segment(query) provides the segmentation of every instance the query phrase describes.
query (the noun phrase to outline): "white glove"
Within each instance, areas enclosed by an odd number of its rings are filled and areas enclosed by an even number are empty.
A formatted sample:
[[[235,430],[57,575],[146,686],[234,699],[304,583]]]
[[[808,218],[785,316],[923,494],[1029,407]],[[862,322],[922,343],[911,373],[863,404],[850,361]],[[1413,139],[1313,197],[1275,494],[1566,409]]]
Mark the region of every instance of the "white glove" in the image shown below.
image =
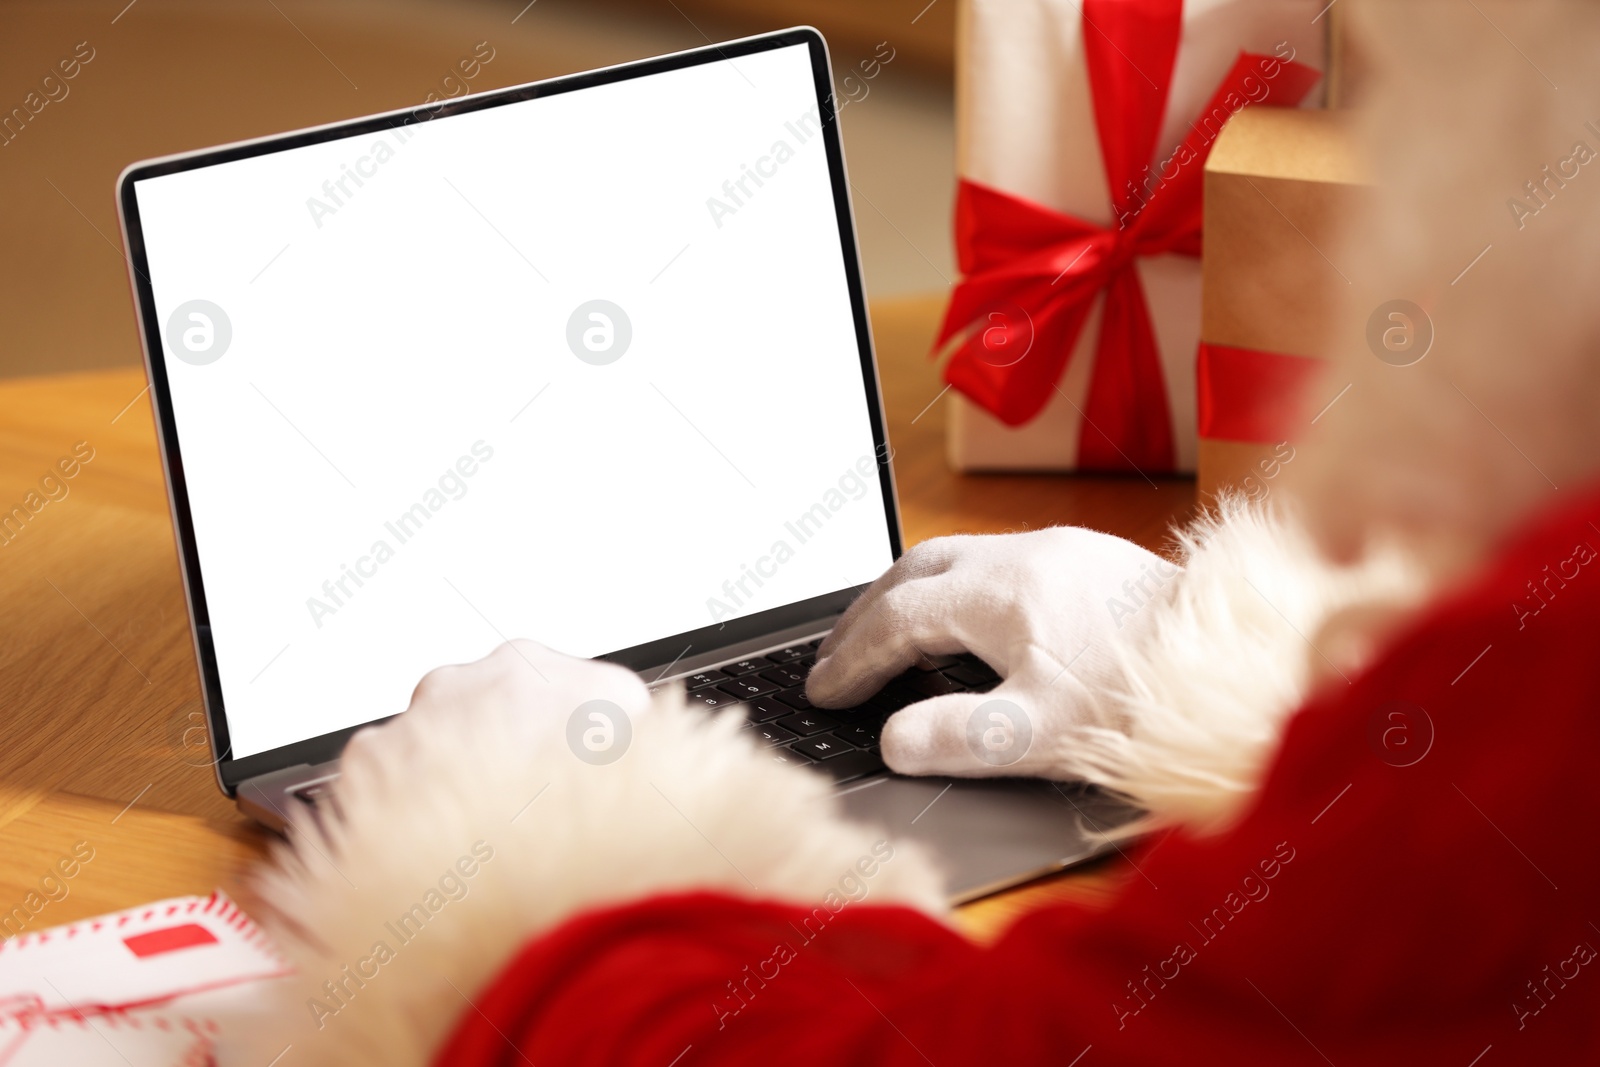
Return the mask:
[[[808,698],[819,707],[847,707],[864,701],[923,656],[973,652],[1005,679],[989,693],[952,693],[907,706],[888,719],[881,734],[881,751],[892,770],[908,774],[1067,777],[1074,727],[1126,728],[1103,711],[1103,694],[1122,683],[1117,646],[1135,640],[1150,627],[1181,568],[1123,539],[1081,528],[1057,527],[1021,534],[937,538],[914,547],[851,606],[822,646],[807,683]]]
[[[460,714],[463,707],[471,707],[478,713],[526,717],[530,708],[547,708],[563,714],[588,701],[603,700],[620,705],[631,716],[644,712],[651,700],[644,682],[636,673],[605,661],[575,658],[530,640],[518,639],[502,644],[478,662],[436,668],[423,677],[414,691],[408,714]]]
[[[425,749],[451,745],[470,746],[482,735],[526,745],[540,745],[553,736],[565,736],[567,746],[584,762],[597,765],[613,762],[628,750],[635,720],[650,709],[651,697],[639,675],[613,663],[574,658],[527,639],[504,643],[479,661],[436,668],[420,679],[405,714],[353,735],[342,759],[345,778],[362,773],[369,763],[381,766],[406,766],[425,757]],[[442,737],[420,720],[446,720],[452,729]]]

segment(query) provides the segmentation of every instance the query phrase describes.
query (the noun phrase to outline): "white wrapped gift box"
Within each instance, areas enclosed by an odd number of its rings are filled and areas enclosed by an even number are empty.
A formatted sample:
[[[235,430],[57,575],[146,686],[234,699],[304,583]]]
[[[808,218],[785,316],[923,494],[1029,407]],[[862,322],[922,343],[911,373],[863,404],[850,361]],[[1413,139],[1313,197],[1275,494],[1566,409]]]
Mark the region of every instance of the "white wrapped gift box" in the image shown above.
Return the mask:
[[[1083,44],[1084,15],[1078,0],[963,0],[958,18],[957,97],[957,162],[960,176],[1104,227],[1113,225],[1113,209],[1102,160]],[[1154,164],[1172,153],[1242,52],[1284,56],[1316,69],[1325,69],[1327,38],[1326,0],[1189,0],[1184,5],[1184,25]],[[1080,426],[1098,335],[1102,298],[1097,298],[1058,386],[1059,390],[1033,420],[1013,429],[952,390],[948,400],[947,443],[950,465],[961,470],[1070,470],[1076,468]],[[1200,331],[1200,261],[1193,256],[1161,255],[1137,260],[1161,356],[1175,436],[1177,470],[1190,473],[1196,466],[1197,449],[1194,363]],[[1301,106],[1320,106],[1323,95],[1320,84]]]

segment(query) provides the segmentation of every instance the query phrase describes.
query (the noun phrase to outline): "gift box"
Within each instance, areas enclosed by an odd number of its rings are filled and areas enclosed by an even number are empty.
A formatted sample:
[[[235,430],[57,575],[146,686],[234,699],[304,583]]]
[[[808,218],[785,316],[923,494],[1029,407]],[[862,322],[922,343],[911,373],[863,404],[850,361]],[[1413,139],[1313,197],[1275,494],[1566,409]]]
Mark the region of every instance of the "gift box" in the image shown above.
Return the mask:
[[[1272,483],[1295,458],[1294,442],[1339,398],[1335,382],[1325,397],[1309,393],[1336,309],[1351,284],[1337,264],[1340,237],[1363,206],[1369,179],[1356,151],[1349,112],[1258,109],[1239,114],[1218,140],[1205,168],[1205,253],[1202,271],[1202,339],[1196,369],[1199,429],[1198,478],[1202,496],[1230,485],[1258,500],[1272,491]]]
[[[1200,243],[1203,164],[1220,131],[1234,115],[1264,106],[1319,106],[1327,37],[1317,0],[966,0],[958,14],[956,243],[963,279],[956,285],[937,344],[951,389],[947,435],[949,461],[959,470],[1138,470],[1145,473],[1193,471],[1198,461],[1194,375],[1200,324]]]

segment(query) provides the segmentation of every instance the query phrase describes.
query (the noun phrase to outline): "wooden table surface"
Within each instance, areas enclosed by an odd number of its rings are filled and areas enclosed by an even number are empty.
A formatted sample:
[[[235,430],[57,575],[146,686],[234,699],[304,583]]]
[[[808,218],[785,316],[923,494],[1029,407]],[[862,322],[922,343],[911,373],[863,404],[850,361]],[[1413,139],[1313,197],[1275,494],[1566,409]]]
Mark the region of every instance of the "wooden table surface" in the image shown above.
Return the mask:
[[[61,900],[49,901],[27,926],[37,929],[167,896],[206,893],[219,886],[249,902],[240,878],[272,838],[242,817],[219,791],[203,750],[198,682],[143,371],[132,369],[0,382],[0,513],[8,513],[33,491],[48,502],[17,532],[0,532],[0,723],[0,918],[12,911],[79,841],[96,850]],[[1160,549],[1171,524],[1190,515],[1195,497],[1193,481],[1026,475],[956,476],[944,460],[942,384],[926,355],[941,303],[938,298],[876,302],[873,311],[907,544],[951,532],[1001,532],[1065,523],[1094,526]],[[957,919],[974,936],[989,937],[1021,911],[1055,899],[1101,899],[1123,874],[1119,863],[1102,863],[967,905]],[[46,497],[40,481],[75,451],[93,455]]]

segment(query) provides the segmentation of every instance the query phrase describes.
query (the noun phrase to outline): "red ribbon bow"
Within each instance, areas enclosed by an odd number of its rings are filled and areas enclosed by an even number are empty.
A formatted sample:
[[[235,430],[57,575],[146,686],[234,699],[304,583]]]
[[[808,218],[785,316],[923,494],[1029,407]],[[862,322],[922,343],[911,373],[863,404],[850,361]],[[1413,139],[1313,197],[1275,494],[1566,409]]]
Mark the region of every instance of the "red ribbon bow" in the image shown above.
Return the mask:
[[[1094,299],[1104,289],[1107,298],[1080,433],[1078,462],[1081,469],[1171,471],[1176,464],[1173,431],[1160,357],[1134,257],[1173,253],[1198,257],[1201,249],[1203,167],[1223,120],[1253,101],[1297,106],[1321,74],[1293,61],[1242,53],[1189,134],[1166,162],[1150,166],[1168,99],[1182,23],[1182,0],[1083,0],[1083,38],[1100,144],[1118,226],[1105,228],[971,181],[960,182],[956,206],[956,242],[963,279],[956,287],[936,344],[938,351],[957,336],[963,339],[945,369],[946,382],[1011,426],[1026,423],[1043,408],[1066,368]]]

